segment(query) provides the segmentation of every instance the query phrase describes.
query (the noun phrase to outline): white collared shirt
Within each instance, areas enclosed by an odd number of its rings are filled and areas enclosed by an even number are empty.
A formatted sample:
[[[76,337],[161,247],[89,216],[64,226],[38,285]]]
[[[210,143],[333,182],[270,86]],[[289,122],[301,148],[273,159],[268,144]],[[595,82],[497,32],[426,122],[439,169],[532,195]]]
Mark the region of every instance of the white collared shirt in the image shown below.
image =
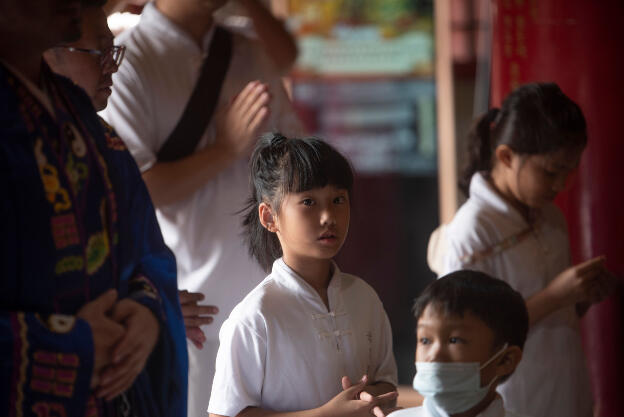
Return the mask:
[[[240,212],[249,196],[247,159],[242,158],[220,173],[187,199],[158,209],[157,216],[166,243],[176,254],[179,287],[205,294],[205,303],[217,305],[220,311],[212,324],[203,327],[207,340],[202,351],[189,344],[189,417],[204,416],[213,375],[219,328],[234,306],[267,275],[250,256],[243,240]],[[201,48],[187,33],[159,11],[152,3],[148,3],[137,26],[121,34],[116,43],[126,45],[125,58],[117,73],[113,75],[114,87],[108,105],[101,115],[117,130],[144,173],[156,162],[156,154],[174,128],[182,114],[199,76],[202,63],[212,40],[212,31],[206,34]],[[220,111],[249,81],[258,80],[269,84],[271,93],[270,116],[266,126],[267,131],[278,130],[287,135],[300,135],[300,125],[284,90],[280,77],[260,45],[239,35],[234,35],[231,61],[223,84],[215,113]],[[215,140],[215,126],[211,121],[197,149],[204,148]]]
[[[392,337],[389,322],[380,300],[372,288],[361,279],[341,272],[336,265],[328,288],[329,310],[315,290],[280,259],[274,262],[272,271],[232,312],[220,331],[220,345],[208,412],[233,417],[249,405],[277,411],[305,410],[321,406],[342,391],[341,378],[345,375],[356,382],[366,373],[371,381],[382,381],[397,385],[397,371],[392,349]]]
[[[469,264],[462,260],[465,255],[483,250],[527,228],[528,224],[521,214],[495,191],[482,173],[473,175],[470,186],[470,196],[445,229],[446,251],[443,257],[443,275],[459,269],[476,269],[506,281],[526,299],[542,289],[563,270],[570,266],[570,256],[566,222],[560,210],[553,204],[548,204],[537,215],[536,227],[529,236],[503,252]],[[499,386],[498,390],[503,396],[507,408],[519,413],[536,416],[564,417],[587,417],[592,415],[592,396],[580,338],[578,320],[573,307],[567,307],[554,312],[531,327],[523,352],[523,359],[508,381]]]
[[[425,404],[422,406],[404,409],[396,411],[388,415],[388,417],[448,417],[448,414],[438,407],[432,406],[429,404]],[[503,401],[500,396],[497,396],[485,410],[475,416],[476,417],[522,417],[520,415],[505,409],[504,406]],[[427,399],[424,401],[428,403]]]

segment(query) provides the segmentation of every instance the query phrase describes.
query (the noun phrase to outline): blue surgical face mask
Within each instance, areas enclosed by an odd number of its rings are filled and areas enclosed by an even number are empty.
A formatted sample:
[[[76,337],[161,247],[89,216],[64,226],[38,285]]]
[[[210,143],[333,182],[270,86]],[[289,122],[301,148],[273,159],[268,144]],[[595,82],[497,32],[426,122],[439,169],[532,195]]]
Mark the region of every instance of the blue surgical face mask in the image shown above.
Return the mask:
[[[425,397],[425,406],[432,416],[439,416],[436,407],[442,409],[449,415],[466,411],[475,406],[485,398],[491,386],[497,380],[496,376],[487,386],[481,387],[480,371],[493,361],[508,347],[508,343],[481,366],[478,362],[416,362],[416,373],[413,383],[413,388]]]

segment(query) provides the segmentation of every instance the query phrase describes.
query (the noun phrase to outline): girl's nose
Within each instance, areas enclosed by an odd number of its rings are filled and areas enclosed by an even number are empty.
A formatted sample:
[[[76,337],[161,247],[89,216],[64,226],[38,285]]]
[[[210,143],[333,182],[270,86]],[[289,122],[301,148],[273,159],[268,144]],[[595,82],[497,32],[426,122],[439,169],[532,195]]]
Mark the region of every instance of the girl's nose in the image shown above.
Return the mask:
[[[325,226],[327,225],[331,225],[335,224],[335,217],[333,211],[327,208],[322,211],[321,216],[321,225]]]

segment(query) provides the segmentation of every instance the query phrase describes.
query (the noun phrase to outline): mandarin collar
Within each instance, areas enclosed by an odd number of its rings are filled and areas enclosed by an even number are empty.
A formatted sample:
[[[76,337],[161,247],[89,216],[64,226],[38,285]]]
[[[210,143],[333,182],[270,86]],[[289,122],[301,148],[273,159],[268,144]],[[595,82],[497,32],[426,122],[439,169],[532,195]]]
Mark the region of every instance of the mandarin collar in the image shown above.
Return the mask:
[[[320,297],[314,288],[285,263],[282,257],[273,262],[272,272],[276,277],[278,282],[293,291],[308,298],[320,299]],[[335,289],[340,286],[341,276],[341,272],[336,264],[332,259],[332,274],[328,286],[328,297],[331,297]]]

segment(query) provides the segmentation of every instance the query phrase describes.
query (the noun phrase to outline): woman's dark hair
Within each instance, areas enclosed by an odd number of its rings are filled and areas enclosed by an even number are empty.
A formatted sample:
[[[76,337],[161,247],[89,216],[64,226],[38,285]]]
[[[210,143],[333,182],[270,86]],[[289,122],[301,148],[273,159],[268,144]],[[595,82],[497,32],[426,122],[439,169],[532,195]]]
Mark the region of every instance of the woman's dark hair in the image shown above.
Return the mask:
[[[516,153],[529,155],[550,153],[566,147],[584,147],[587,141],[586,122],[580,107],[565,95],[555,83],[533,83],[520,86],[507,96],[500,109],[494,108],[490,110],[475,121],[468,135],[468,162],[459,181],[459,187],[468,196],[471,177],[478,171],[490,172],[493,166],[493,158],[496,147],[503,144],[508,146]]]
[[[451,273],[429,284],[415,302],[413,311],[417,322],[426,308],[431,305],[438,311],[446,315],[453,315],[462,317],[468,311],[486,324],[492,331],[494,335],[494,350],[505,343],[523,348],[528,333],[529,321],[526,305],[522,295],[516,291],[506,282],[479,271],[469,270],[460,270]]]
[[[260,264],[265,271],[269,271],[274,261],[282,255],[282,250],[277,236],[264,228],[259,219],[259,205],[263,202],[268,203],[274,211],[278,214],[283,197],[288,193],[296,193],[331,185],[347,190],[351,194],[353,183],[353,172],[351,166],[344,156],[329,144],[317,138],[288,138],[278,133],[271,133],[262,137],[255,148],[250,161],[250,180],[251,194],[244,212],[243,226],[250,253]]]

